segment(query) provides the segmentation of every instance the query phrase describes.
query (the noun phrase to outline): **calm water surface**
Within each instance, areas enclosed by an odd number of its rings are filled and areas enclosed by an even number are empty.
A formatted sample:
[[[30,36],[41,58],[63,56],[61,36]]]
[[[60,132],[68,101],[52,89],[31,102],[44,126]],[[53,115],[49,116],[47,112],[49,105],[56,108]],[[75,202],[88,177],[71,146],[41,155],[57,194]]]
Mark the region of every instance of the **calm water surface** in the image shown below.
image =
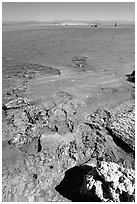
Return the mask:
[[[76,56],[87,56],[88,68],[92,70],[109,69],[117,72],[118,69],[128,64],[134,67],[135,49],[135,30],[134,26],[120,26],[118,27],[102,27],[98,28],[82,27],[42,27],[30,29],[23,30],[19,30],[3,31],[2,36],[2,41],[3,77],[13,68],[14,68],[15,64],[26,62],[24,63],[41,63],[47,65],[64,67],[64,69],[69,69],[69,66],[72,62],[72,58]]]

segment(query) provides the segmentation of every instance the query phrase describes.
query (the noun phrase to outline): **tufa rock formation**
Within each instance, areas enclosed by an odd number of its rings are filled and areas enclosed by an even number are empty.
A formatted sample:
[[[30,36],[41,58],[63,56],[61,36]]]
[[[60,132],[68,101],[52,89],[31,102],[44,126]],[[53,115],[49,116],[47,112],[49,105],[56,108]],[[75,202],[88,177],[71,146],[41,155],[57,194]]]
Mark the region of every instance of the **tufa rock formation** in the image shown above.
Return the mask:
[[[2,198],[4,202],[19,202],[34,201],[38,202],[57,201],[93,201],[93,194],[95,200],[104,201],[123,201],[134,201],[134,185],[132,181],[134,180],[134,155],[135,151],[134,147],[135,129],[134,106],[132,103],[128,102],[110,111],[100,109],[88,115],[83,120],[80,116],[81,107],[86,105],[83,102],[75,98],[70,93],[60,92],[57,94],[58,100],[51,105],[36,105],[33,101],[29,101],[25,98],[18,97],[3,105],[3,125],[5,125],[3,132],[3,136],[4,140],[3,145],[3,196]],[[75,187],[73,193],[71,176],[66,180],[71,183],[71,187],[66,187],[66,181],[63,189],[58,187],[65,178],[66,171],[74,167],[76,178],[76,183],[73,187]],[[84,166],[89,166],[83,171]],[[113,179],[116,175],[116,180]],[[111,178],[109,180],[109,173]]]
[[[96,165],[92,165],[91,169],[87,175],[85,175],[84,181],[80,191],[81,194],[88,197],[89,201],[96,200],[103,202],[135,202],[135,172],[134,170],[125,168],[121,165],[111,162],[101,161],[103,162],[100,162]]]

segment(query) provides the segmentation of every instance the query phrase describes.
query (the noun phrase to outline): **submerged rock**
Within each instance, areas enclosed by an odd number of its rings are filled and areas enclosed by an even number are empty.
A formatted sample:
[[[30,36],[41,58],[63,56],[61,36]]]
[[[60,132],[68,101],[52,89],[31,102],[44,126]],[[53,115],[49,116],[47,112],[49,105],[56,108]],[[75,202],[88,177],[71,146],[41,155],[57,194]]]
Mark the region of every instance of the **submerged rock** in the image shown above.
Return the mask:
[[[82,56],[80,57],[75,57],[72,59],[72,63],[73,62],[75,67],[84,68],[87,64],[86,63],[86,59],[87,57]]]
[[[49,66],[45,66],[40,64],[24,63],[20,64],[19,64],[15,66],[10,75],[11,77],[15,77],[22,78],[32,79],[38,76],[39,75],[60,75],[60,70]]]

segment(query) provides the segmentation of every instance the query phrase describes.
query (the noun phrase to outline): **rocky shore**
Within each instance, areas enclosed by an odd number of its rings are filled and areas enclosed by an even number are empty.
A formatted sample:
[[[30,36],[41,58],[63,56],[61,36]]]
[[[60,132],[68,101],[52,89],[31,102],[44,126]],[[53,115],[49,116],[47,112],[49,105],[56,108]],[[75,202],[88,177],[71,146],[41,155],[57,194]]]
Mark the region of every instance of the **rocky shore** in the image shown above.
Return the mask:
[[[131,25],[105,26],[93,29],[89,26],[25,26],[24,24],[16,25],[11,26],[7,25],[3,27],[2,38],[2,202],[46,202],[50,201],[63,202],[135,202],[135,91],[135,27]]]
[[[4,202],[20,202],[33,201],[37,202],[56,201],[99,201],[106,202],[111,201],[115,202],[120,201],[135,201],[135,186],[134,182],[135,178],[135,107],[133,99],[110,110],[105,110],[99,109],[86,115],[84,119],[80,116],[80,109],[86,105],[83,101],[66,92],[58,92],[56,95],[58,99],[58,103],[55,101],[46,105],[44,104],[37,104],[34,99],[31,100],[20,96],[21,91],[27,90],[27,84],[25,83],[19,88],[15,87],[6,92],[3,107],[3,186],[3,195],[2,197]]]

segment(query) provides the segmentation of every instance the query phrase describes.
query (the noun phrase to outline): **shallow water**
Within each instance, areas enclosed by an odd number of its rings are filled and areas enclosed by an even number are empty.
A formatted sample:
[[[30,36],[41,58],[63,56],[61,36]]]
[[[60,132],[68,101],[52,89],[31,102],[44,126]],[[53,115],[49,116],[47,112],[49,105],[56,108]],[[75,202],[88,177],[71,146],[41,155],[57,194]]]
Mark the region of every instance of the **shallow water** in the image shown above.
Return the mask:
[[[34,98],[46,98],[50,99],[52,95],[54,97],[58,91],[65,91],[73,94],[78,97],[85,98],[93,107],[92,103],[97,104],[97,99],[102,106],[104,99],[104,104],[108,107],[113,104],[115,105],[120,102],[131,99],[131,91],[132,87],[127,81],[126,74],[130,74],[135,68],[135,30],[134,26],[122,26],[112,27],[110,26],[94,28],[88,27],[67,27],[37,27],[20,29],[16,30],[4,31],[3,36],[3,95],[10,86],[15,86],[23,82],[19,81],[25,79],[8,78],[8,73],[14,68],[16,64],[25,63],[41,64],[48,65],[61,70],[61,76],[43,76],[29,83],[28,89],[25,93],[25,97]],[[77,56],[77,57],[86,56],[87,65],[86,68],[86,72],[80,71],[79,73],[79,67],[75,68],[72,59]],[[120,90],[113,94],[108,89],[116,89]],[[107,88],[108,92],[102,90],[102,88]]]
[[[68,65],[72,65],[72,58],[76,56],[87,56],[88,69],[93,70],[98,70],[102,69],[112,70],[116,72],[127,64],[134,66],[135,51],[135,30],[134,26],[121,26],[117,27],[102,27],[98,28],[82,27],[43,27],[23,30],[19,30],[3,31],[2,37],[3,59],[3,76],[17,63],[29,62],[34,63],[41,63],[47,65],[60,66],[65,68],[63,69],[71,69]]]

